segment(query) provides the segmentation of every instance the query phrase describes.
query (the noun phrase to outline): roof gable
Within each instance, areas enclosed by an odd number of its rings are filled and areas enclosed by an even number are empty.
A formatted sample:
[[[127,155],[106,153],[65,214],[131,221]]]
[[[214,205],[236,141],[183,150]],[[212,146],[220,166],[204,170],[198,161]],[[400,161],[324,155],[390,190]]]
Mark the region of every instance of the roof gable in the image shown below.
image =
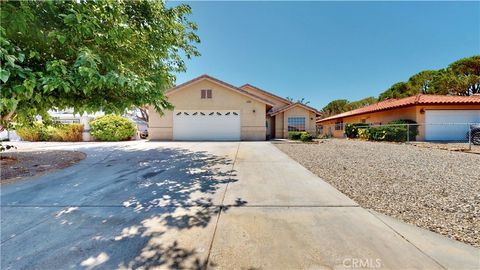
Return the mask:
[[[205,74],[205,75],[200,76],[191,80],[176,86],[166,91],[165,95],[168,97],[179,91],[186,88],[188,86],[192,85],[201,81],[207,80],[239,94],[244,95],[261,102],[272,106],[276,105],[271,101],[254,94],[242,89],[215,78]]]
[[[277,114],[291,109],[295,107],[301,107],[309,111],[311,111],[315,113],[317,115],[321,115],[321,113],[319,111],[312,107],[306,105],[299,102],[295,102],[297,103],[292,103],[288,105],[276,109],[272,109],[269,113],[269,115],[273,116]]]
[[[294,103],[293,102],[269,92],[257,87],[250,84],[245,84],[239,87],[240,88],[254,94],[267,96],[267,100],[268,99],[276,103],[277,106],[282,106],[290,104]]]

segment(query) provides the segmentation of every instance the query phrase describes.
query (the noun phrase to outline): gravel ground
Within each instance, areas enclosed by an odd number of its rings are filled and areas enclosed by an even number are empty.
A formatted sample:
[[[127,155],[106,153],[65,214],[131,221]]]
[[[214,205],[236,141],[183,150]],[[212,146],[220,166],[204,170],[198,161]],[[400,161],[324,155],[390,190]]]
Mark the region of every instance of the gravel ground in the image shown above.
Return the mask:
[[[84,159],[86,154],[75,151],[28,151],[24,152],[16,151],[2,153],[0,156],[0,183],[3,184],[10,183],[25,178],[39,175],[58,169],[64,168],[72,165]]]
[[[364,207],[380,212],[474,246],[480,248],[480,155],[426,148],[400,144],[331,139],[322,141],[318,144],[284,143],[275,144],[278,148]]]

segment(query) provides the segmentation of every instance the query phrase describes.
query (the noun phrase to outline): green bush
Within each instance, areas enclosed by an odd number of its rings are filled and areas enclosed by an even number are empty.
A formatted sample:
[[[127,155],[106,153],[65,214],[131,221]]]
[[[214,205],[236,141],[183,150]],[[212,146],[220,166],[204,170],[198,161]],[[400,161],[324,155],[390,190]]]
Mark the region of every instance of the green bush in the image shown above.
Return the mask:
[[[116,115],[106,115],[97,118],[90,122],[91,134],[97,139],[101,141],[117,141],[128,140],[135,135],[137,129],[135,125],[129,119]]]
[[[289,132],[288,135],[289,133],[289,138],[292,140],[300,140],[301,138],[301,136],[303,132]]]
[[[359,128],[358,130],[357,128],[358,138],[365,140],[369,140],[370,137],[369,128]]]
[[[380,141],[393,141],[397,142],[406,141],[407,137],[406,136],[406,128],[403,126],[380,126],[376,127],[373,127],[369,129],[369,140]]]
[[[417,124],[415,121],[406,119],[401,119],[403,120],[396,120],[389,122],[390,125],[397,124],[410,124],[408,128],[407,127],[407,125],[403,126],[406,130],[408,129],[408,140],[411,141],[415,141],[418,134],[418,125],[415,124]]]
[[[36,122],[31,125],[17,126],[16,131],[17,135],[24,141],[82,141],[83,124],[66,124],[46,125]]]
[[[306,132],[303,132],[301,135],[300,140],[303,142],[309,142],[313,141],[313,137],[310,133]]]
[[[308,142],[313,140],[313,136],[310,133],[306,132],[289,132],[289,138],[292,140],[299,140],[303,142]]]
[[[361,135],[369,140],[378,141],[389,141],[400,142],[407,141],[407,139],[411,141],[415,140],[417,133],[418,135],[418,130],[417,126],[413,126],[411,125],[408,129],[406,124],[411,124],[416,122],[409,120],[396,120],[391,122],[384,126],[371,127],[366,130],[368,131]],[[407,136],[407,129],[409,130],[408,135],[408,139]]]
[[[358,132],[359,128],[368,128],[368,124],[364,123],[349,123],[345,124],[345,135],[349,138],[358,138]]]

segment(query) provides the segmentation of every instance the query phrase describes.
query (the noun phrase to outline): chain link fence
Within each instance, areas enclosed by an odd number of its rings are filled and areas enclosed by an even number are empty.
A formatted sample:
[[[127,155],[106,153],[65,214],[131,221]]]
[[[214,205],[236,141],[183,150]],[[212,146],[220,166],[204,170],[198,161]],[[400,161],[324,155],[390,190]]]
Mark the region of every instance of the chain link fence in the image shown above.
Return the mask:
[[[348,123],[338,123],[331,125],[321,125],[317,127],[317,133],[320,138],[327,138],[331,137],[342,138],[355,138],[373,141],[387,141],[413,143],[420,145],[428,145],[435,146],[439,148],[460,148],[472,150],[472,147],[480,149],[480,123],[412,123],[390,124],[366,123],[356,123],[352,124]]]

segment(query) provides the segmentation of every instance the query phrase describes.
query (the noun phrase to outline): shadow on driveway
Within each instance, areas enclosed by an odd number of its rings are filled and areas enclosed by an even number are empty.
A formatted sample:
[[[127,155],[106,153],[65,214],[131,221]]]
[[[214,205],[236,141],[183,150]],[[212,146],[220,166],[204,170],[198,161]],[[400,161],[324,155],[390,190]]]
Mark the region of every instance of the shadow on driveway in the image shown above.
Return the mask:
[[[237,181],[232,160],[203,151],[192,151],[180,148],[137,149],[126,147],[97,147],[83,150],[87,153],[87,159],[72,167],[43,176],[1,187],[1,250],[1,269],[40,268],[44,269],[65,268],[109,269],[116,268],[187,268],[202,269],[206,266],[219,211],[228,211],[228,206],[221,206],[227,184]],[[238,198],[235,205],[243,205],[248,203]]]

